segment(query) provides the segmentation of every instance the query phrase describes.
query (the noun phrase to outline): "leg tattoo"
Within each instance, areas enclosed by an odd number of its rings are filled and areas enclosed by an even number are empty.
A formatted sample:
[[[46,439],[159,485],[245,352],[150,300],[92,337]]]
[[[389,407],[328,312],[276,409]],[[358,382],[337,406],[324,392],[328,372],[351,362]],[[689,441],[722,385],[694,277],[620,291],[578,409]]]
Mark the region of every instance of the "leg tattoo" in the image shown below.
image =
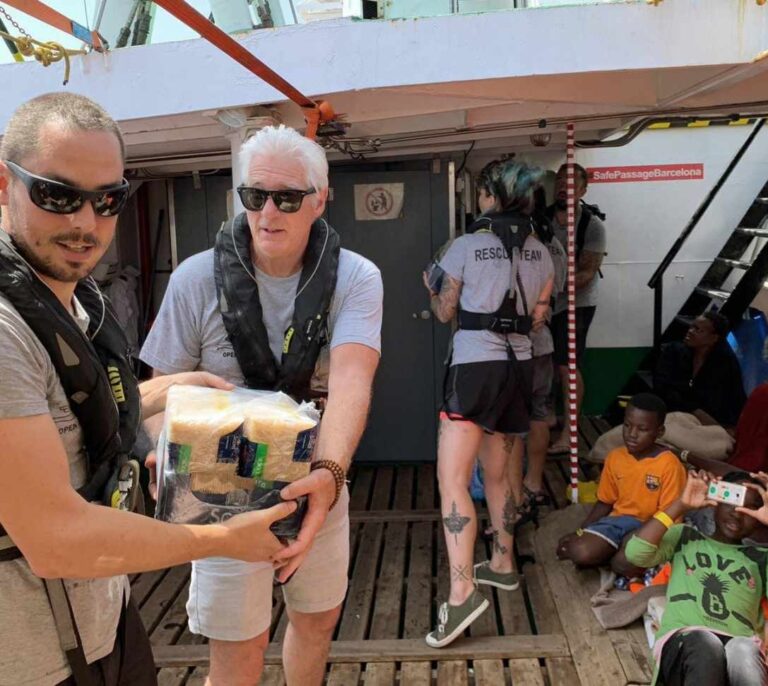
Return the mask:
[[[451,512],[448,516],[443,518],[443,522],[448,532],[454,534],[456,544],[458,544],[458,534],[462,533],[467,524],[471,521],[471,517],[462,516],[458,511],[455,501],[453,501]]]

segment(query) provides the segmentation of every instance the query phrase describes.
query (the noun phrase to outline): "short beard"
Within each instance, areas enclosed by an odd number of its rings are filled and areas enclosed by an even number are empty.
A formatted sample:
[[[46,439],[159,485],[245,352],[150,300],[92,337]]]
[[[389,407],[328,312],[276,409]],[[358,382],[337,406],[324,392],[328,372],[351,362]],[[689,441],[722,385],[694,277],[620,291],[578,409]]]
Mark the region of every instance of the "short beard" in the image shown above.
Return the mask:
[[[30,245],[19,234],[12,234],[11,237],[13,243],[19,253],[34,270],[39,275],[64,283],[75,283],[86,277],[90,272],[83,274],[76,268],[72,268],[65,270],[67,268],[57,267],[46,260],[38,257]]]

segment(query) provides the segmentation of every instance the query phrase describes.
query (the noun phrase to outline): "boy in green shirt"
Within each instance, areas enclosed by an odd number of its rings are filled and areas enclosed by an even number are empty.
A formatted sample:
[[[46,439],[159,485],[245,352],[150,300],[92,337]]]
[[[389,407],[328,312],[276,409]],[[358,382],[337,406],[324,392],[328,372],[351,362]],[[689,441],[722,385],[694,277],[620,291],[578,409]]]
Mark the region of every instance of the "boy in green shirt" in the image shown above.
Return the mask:
[[[666,686],[763,686],[766,674],[760,638],[764,625],[761,602],[766,593],[766,567],[768,563],[768,549],[742,544],[762,522],[768,524],[768,498],[762,486],[768,485],[768,475],[761,475],[759,480],[744,472],[730,472],[723,480],[748,485],[744,508],[707,500],[708,485],[713,478],[709,473],[690,471],[683,494],[663,511],[656,514],[635,535],[626,546],[626,558],[639,566],[649,567],[668,561],[672,561],[672,571],[667,592],[667,604],[653,650],[657,665],[654,683]],[[708,538],[689,525],[671,525],[688,511],[704,507],[715,507],[715,533]]]

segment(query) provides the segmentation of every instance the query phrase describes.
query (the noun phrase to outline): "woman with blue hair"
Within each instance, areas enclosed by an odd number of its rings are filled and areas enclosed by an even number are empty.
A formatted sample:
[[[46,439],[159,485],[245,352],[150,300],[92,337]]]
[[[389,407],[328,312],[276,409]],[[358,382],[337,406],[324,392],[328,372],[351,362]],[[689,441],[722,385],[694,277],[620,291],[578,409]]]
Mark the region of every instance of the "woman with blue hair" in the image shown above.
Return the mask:
[[[544,326],[549,308],[554,272],[549,250],[537,239],[532,218],[533,196],[542,172],[523,163],[511,160],[488,164],[478,177],[478,204],[482,214],[469,228],[467,234],[456,239],[438,262],[442,275],[438,292],[433,292],[434,275],[424,275],[435,316],[445,324],[457,316],[458,327],[453,338],[452,355],[447,372],[438,449],[438,477],[451,580],[449,599],[440,606],[437,627],[425,637],[428,645],[438,648],[448,645],[488,608],[488,601],[475,587],[483,584],[512,592],[520,586],[514,566],[512,538],[517,517],[516,501],[506,481],[506,464],[512,456],[516,440],[528,431],[532,373],[530,333]],[[483,465],[486,495],[493,529],[493,553],[491,559],[472,565],[478,521],[468,492],[474,460],[479,453]]]

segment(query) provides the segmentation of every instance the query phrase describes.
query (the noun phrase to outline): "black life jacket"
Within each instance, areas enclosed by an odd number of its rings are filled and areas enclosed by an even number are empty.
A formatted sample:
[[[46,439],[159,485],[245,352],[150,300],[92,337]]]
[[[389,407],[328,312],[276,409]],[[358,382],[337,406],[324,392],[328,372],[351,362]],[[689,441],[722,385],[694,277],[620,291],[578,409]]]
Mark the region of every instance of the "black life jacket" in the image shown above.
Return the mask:
[[[108,483],[133,447],[141,418],[141,409],[138,385],[130,365],[127,339],[107,300],[90,277],[78,283],[74,293],[90,318],[87,336],[83,333],[72,316],[17,251],[10,237],[0,230],[0,291],[18,312],[49,354],[73,412],[82,428],[86,457],[86,483],[77,491],[87,500],[110,504],[111,492],[107,492]]]
[[[529,335],[533,322],[532,318],[528,313],[519,273],[519,265],[520,253],[528,237],[534,230],[534,222],[530,216],[514,210],[509,210],[496,213],[488,213],[481,216],[467,228],[467,233],[492,232],[499,238],[510,261],[512,270],[512,286],[507,290],[501,305],[495,313],[484,313],[472,312],[459,308],[457,317],[458,327],[465,330],[489,330],[495,333]],[[518,294],[521,298],[525,314],[519,316],[517,306]]]
[[[328,339],[328,316],[336,285],[340,246],[340,237],[323,219],[313,222],[295,299],[292,323],[285,333],[280,364],[276,361],[270,347],[257,285],[251,266],[251,234],[245,212],[223,225],[216,238],[214,261],[215,280],[220,309],[225,326],[247,386],[254,389],[283,391],[298,401],[311,399],[310,384],[320,352]]]

